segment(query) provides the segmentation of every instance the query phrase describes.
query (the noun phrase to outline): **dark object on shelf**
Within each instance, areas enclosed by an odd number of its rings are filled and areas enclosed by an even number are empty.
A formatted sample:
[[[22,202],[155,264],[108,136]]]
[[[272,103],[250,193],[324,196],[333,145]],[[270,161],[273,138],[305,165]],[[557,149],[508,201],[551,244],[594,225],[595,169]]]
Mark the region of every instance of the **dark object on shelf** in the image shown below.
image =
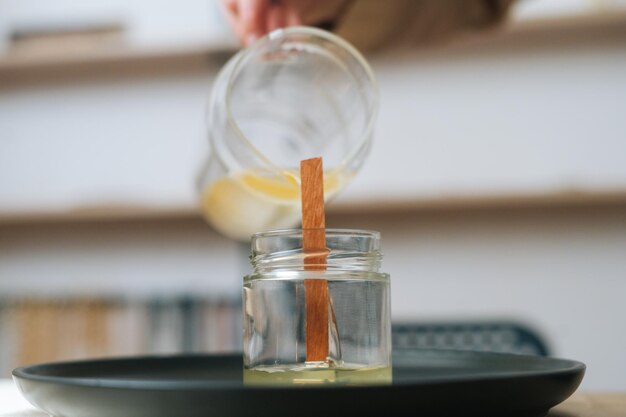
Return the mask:
[[[443,323],[393,323],[392,328],[392,339],[394,349],[447,349],[481,351],[507,353],[547,356],[550,354],[546,344],[534,330],[524,325],[512,322],[469,322]]]
[[[394,354],[394,385],[360,387],[323,385],[312,387],[245,387],[242,382],[242,355],[149,357],[45,364],[19,368],[13,371],[17,385],[28,401],[50,414],[71,417],[193,417],[228,416],[251,417],[317,417],[324,415],[344,417],[391,416],[495,416],[534,417],[545,415],[550,408],[565,400],[577,389],[584,375],[585,365],[575,361],[522,355],[436,350],[405,350]]]

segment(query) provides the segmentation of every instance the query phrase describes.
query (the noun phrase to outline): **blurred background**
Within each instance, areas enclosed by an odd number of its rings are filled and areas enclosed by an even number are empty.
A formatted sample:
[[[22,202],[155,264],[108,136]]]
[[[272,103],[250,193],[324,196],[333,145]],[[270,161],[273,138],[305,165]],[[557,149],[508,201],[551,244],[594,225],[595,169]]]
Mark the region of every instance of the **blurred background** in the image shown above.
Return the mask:
[[[363,48],[380,82],[381,108],[373,149],[360,175],[328,207],[328,227],[376,229],[382,232],[385,270],[392,275],[392,319],[399,325],[426,324],[426,331],[412,341],[421,346],[455,345],[455,332],[482,323],[469,338],[475,348],[511,344],[511,333],[488,333],[490,323],[511,323],[533,333],[549,354],[581,360],[589,365],[584,390],[626,390],[626,49],[626,0],[521,0],[512,4],[504,23],[481,30],[463,30],[435,39],[412,43],[393,42]],[[31,362],[110,355],[241,350],[240,278],[249,270],[247,245],[220,236],[205,223],[199,210],[196,177],[209,152],[205,116],[208,93],[219,69],[239,46],[215,0],[148,1],[0,0],[0,377],[8,377],[13,367]]]

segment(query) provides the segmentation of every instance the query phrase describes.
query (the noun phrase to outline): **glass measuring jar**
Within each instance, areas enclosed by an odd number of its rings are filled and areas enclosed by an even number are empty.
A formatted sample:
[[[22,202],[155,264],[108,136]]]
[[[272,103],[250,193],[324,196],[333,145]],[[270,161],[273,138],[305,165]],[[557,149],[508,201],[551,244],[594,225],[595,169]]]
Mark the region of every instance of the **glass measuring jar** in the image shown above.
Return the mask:
[[[295,384],[332,384],[354,385],[391,383],[392,376],[391,365],[390,283],[389,275],[381,272],[380,234],[374,231],[331,229],[326,230],[327,249],[326,270],[305,270],[304,260],[307,255],[302,248],[302,230],[293,229],[255,234],[252,239],[252,273],[244,278],[243,291],[244,319],[244,383],[251,385],[264,384],[290,385]],[[306,319],[306,292],[305,279],[325,280],[328,288],[328,356],[324,362],[307,362]]]
[[[199,178],[200,199],[204,217],[221,233],[234,239],[247,240],[257,231],[294,227],[300,219],[299,161],[313,157],[323,156],[325,169],[324,182],[326,199],[332,198],[359,170],[369,150],[378,107],[378,89],[371,69],[361,54],[344,40],[326,31],[308,27],[293,27],[274,31],[232,57],[220,72],[213,87],[208,114],[210,154]]]

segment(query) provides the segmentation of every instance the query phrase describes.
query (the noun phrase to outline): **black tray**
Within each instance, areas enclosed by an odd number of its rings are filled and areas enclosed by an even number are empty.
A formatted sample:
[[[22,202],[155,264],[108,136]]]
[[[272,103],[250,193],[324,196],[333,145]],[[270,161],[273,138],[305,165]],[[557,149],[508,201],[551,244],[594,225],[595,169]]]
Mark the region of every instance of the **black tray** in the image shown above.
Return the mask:
[[[584,375],[585,365],[577,361],[539,357],[475,352],[418,350],[398,352],[394,355],[394,384],[389,386],[345,387],[320,386],[314,387],[250,388],[242,385],[242,355],[145,357],[43,364],[18,368],[13,371],[15,381],[25,398],[35,406],[54,416],[77,417],[193,417],[197,416],[288,417],[338,417],[467,416],[543,416],[552,407],[566,399],[577,389]]]

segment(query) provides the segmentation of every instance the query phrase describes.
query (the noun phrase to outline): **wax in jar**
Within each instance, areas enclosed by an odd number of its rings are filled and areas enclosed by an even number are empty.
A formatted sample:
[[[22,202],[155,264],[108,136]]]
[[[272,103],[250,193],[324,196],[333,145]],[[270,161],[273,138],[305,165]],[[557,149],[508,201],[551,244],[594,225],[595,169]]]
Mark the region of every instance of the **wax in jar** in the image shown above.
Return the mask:
[[[203,214],[212,225],[221,233],[231,238],[239,240],[248,240],[251,235],[260,230],[272,230],[289,228],[297,224],[300,219],[300,180],[298,172],[284,171],[279,174],[271,174],[249,170],[222,177],[207,185],[202,193],[201,200]],[[345,184],[352,177],[351,173],[334,169],[324,173],[324,190],[326,200],[333,197]]]

